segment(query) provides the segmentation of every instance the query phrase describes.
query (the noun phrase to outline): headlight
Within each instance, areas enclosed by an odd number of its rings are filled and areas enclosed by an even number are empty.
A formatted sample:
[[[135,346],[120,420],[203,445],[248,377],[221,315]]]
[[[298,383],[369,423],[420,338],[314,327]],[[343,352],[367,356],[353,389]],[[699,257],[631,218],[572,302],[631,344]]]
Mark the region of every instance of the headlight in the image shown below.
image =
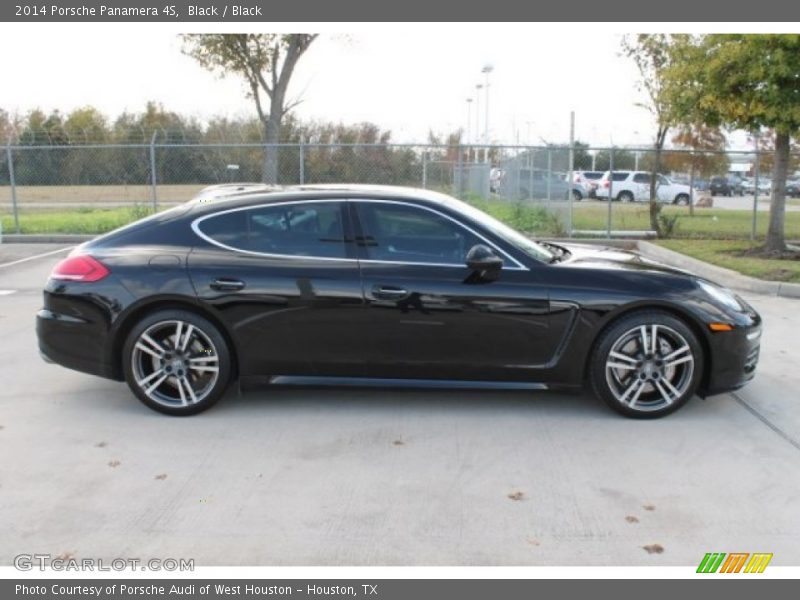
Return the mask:
[[[730,290],[703,280],[698,280],[697,282],[700,288],[710,297],[722,305],[736,311],[742,311],[743,307],[734,294]]]

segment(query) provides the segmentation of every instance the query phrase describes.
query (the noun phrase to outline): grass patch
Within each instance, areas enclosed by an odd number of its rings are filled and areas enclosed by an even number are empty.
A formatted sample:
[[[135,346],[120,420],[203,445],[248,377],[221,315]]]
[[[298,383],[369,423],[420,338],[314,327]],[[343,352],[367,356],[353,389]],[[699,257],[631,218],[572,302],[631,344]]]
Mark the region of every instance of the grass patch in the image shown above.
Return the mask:
[[[19,217],[20,232],[24,234],[99,234],[107,232],[144,217],[152,213],[152,209],[141,206],[108,209],[96,209],[85,207],[81,207],[77,209],[21,213]],[[10,215],[2,215],[2,230],[6,233],[15,233],[14,217]]]
[[[732,240],[700,240],[696,239],[686,240],[673,239],[656,242],[664,247],[712,264],[731,269],[746,275],[764,280],[800,283],[800,261],[794,260],[767,259],[741,255],[741,253],[751,249],[753,245],[750,241]]]

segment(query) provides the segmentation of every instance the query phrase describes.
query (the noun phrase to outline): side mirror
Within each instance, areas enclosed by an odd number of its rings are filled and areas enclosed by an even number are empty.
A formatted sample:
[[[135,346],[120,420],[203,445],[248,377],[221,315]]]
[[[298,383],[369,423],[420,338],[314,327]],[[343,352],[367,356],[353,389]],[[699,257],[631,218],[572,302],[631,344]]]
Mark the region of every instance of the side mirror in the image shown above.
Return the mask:
[[[503,266],[503,259],[495,254],[488,246],[481,244],[477,244],[470,249],[466,256],[466,265],[482,279],[486,281],[492,281],[497,279]]]

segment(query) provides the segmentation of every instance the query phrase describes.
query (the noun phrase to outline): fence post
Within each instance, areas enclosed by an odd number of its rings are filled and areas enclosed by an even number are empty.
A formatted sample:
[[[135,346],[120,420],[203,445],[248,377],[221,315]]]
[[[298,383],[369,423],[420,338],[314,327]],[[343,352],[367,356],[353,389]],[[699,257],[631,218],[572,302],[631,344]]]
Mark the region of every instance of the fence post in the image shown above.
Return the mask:
[[[754,136],[755,150],[755,163],[754,167],[755,171],[754,195],[751,228],[751,241],[755,241],[757,233],[757,212],[759,192],[760,162],[760,157],[759,136],[757,132]]]
[[[20,232],[19,217],[18,212],[15,177],[13,161],[13,155],[10,144],[5,147],[6,148],[9,176],[9,180],[12,204],[13,215],[14,217],[15,231],[18,235]]]
[[[695,162],[696,158],[693,149],[690,152],[691,167],[690,168],[690,178],[689,185],[690,189],[689,200],[689,210],[690,216],[694,216],[695,177]]]
[[[427,148],[424,148],[422,154],[422,185],[423,189],[427,189],[427,155],[428,153]]]
[[[463,154],[463,149],[460,143],[457,147],[457,171],[458,179],[457,196],[459,199],[463,199],[464,179],[464,166],[462,152]]]
[[[609,151],[609,193],[607,205],[607,238],[610,239],[611,237],[612,209],[613,188],[614,158],[614,148],[612,147]]]
[[[303,134],[300,135],[299,152],[299,182],[302,186],[305,182],[305,167],[304,154],[305,150],[304,145],[304,136]]]
[[[574,195],[573,191],[574,179],[574,152],[575,142],[574,138],[575,124],[575,115],[574,111],[571,111],[570,116],[570,139],[568,173],[568,200],[569,204],[568,209],[568,218],[569,222],[568,227],[568,236],[569,238],[573,237],[573,209]]]
[[[151,180],[151,193],[152,203],[154,211],[157,211],[157,207],[158,203],[157,198],[157,184],[156,167],[155,144],[157,135],[157,131],[154,131],[150,143],[150,158]]]
[[[548,145],[547,156],[547,168],[546,191],[546,196],[547,200],[548,210],[549,212],[551,200],[551,188],[552,166],[552,150]]]

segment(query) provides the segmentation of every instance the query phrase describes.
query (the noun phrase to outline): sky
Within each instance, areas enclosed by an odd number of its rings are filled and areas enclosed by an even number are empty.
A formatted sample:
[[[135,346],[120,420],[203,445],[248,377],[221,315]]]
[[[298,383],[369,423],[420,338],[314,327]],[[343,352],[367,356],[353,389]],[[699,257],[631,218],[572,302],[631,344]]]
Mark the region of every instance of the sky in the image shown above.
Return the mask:
[[[567,24],[491,24],[467,25],[362,24],[325,31],[300,61],[289,94],[304,100],[294,111],[299,118],[351,123],[370,121],[392,131],[393,142],[425,142],[429,130],[444,133],[468,126],[468,98],[473,98],[470,123],[471,140],[476,141],[476,102],[480,102],[479,132],[484,136],[486,91],[476,99],[476,84],[485,83],[482,67],[493,66],[489,82],[489,140],[499,143],[563,143],[569,140],[570,111],[575,111],[575,138],[597,146],[649,144],[654,130],[650,113],[637,105],[643,98],[637,88],[637,70],[630,60],[620,54],[621,32],[613,27]],[[124,111],[141,111],[148,100],[160,101],[167,109],[204,120],[216,115],[249,116],[256,114],[239,77],[218,78],[181,53],[182,44],[175,25],[93,25],[26,26],[0,25],[0,56],[4,56],[0,97],[0,109],[24,113],[33,108],[69,110],[90,104],[113,117]],[[319,31],[304,23],[305,31]]]

